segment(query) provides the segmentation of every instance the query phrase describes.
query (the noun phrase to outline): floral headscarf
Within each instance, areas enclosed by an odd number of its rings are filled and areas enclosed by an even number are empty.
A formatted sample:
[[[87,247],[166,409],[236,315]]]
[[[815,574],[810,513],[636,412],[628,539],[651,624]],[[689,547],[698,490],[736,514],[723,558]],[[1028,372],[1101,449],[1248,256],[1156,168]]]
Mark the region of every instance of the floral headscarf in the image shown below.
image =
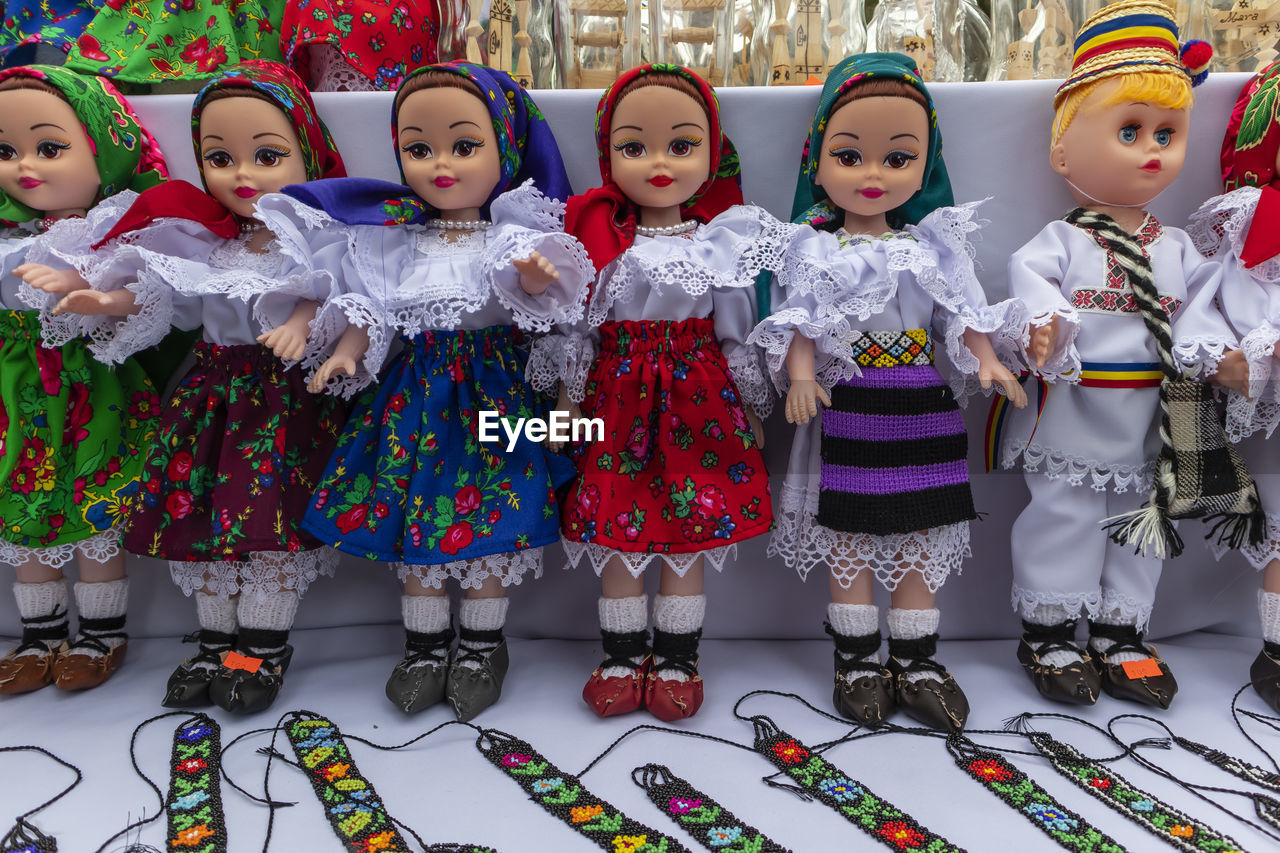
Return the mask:
[[[1229,192],[1242,187],[1257,187],[1263,189],[1241,255],[1242,263],[1249,268],[1280,254],[1280,177],[1276,172],[1276,161],[1280,148],[1280,62],[1275,62],[1259,71],[1242,89],[1229,120],[1220,155],[1224,189]]]
[[[888,221],[894,227],[917,223],[935,209],[953,204],[952,190],[942,154],[942,140],[932,99],[913,60],[899,53],[866,53],[849,57],[832,69],[825,82],[809,136],[804,146],[792,211],[793,221],[831,229],[840,227],[844,216],[829,199],[822,187],[815,184],[824,133],[836,100],[854,85],[873,79],[888,79],[904,82],[921,92],[927,100],[930,131],[922,189],[901,206],[889,212]]]
[[[709,116],[710,172],[708,179],[682,207],[683,218],[707,222],[726,209],[743,201],[740,185],[740,165],[736,150],[721,129],[718,101],[711,86],[699,76],[678,64],[650,64],[631,69],[624,73],[604,92],[597,106],[596,121],[596,138],[600,169],[603,185],[570,199],[566,211],[566,230],[582,242],[598,271],[624,251],[634,242],[637,213],[636,207],[613,181],[611,174],[609,136],[619,93],[636,80],[649,74],[665,74],[680,77],[693,85],[698,91]]]
[[[94,204],[122,190],[142,191],[168,179],[168,169],[158,145],[151,135],[141,124],[130,105],[110,82],[102,78],[78,74],[57,66],[29,65],[0,71],[0,82],[17,77],[25,77],[44,82],[62,93],[79,119],[92,147],[100,180],[100,186]],[[26,206],[0,191],[0,220],[8,222],[26,222],[39,218],[43,213]]]
[[[492,119],[498,144],[500,179],[482,208],[482,215],[488,216],[488,207],[497,196],[531,179],[544,196],[562,201],[570,194],[569,180],[551,128],[528,93],[506,72],[462,60],[421,67],[404,79],[401,88],[418,75],[434,72],[447,72],[463,77],[478,88]],[[319,207],[346,224],[397,225],[421,221],[434,215],[435,211],[407,186],[377,180],[352,178],[339,181],[323,181],[287,188],[287,193],[312,206]],[[395,149],[399,154],[397,121],[393,113],[392,132]]]

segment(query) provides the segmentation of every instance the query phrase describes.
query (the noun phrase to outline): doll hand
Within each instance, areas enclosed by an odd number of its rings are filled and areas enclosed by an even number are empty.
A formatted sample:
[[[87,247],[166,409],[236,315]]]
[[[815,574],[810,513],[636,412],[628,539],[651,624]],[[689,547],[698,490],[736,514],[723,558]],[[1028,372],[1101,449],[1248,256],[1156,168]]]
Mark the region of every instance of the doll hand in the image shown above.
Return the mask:
[[[983,390],[989,389],[993,382],[999,385],[1002,391],[1016,408],[1024,408],[1027,403],[1027,395],[1019,380],[1004,366],[997,362],[989,369],[985,364],[980,368],[979,377]]]
[[[84,289],[74,291],[61,299],[51,311],[53,315],[68,313],[95,316],[124,316],[138,313],[139,308],[136,304],[136,294],[126,289],[121,289],[105,292]]]
[[[764,426],[762,421],[758,414],[750,407],[746,407],[745,412],[747,416],[756,444],[759,449],[763,449],[765,444]]]
[[[307,386],[310,393],[322,393],[330,379],[339,375],[353,376],[356,369],[355,359],[340,355],[334,355],[324,362],[312,377]]]
[[[570,400],[566,387],[561,383],[555,410],[568,412],[571,422],[575,419],[582,417],[582,412],[579,405]],[[568,443],[564,441],[553,440],[548,436],[547,445],[553,451],[561,451]]]
[[[830,396],[815,379],[806,380],[792,380],[785,404],[785,417],[788,422],[799,425],[805,424],[818,413],[817,402],[820,400],[824,406],[831,406]]]
[[[519,274],[521,287],[527,293],[534,296],[542,294],[551,284],[559,279],[559,272],[552,263],[535,250],[527,259],[522,260],[518,259],[513,261],[513,265]]]
[[[1055,316],[1048,323],[1032,329],[1027,350],[1028,360],[1038,370],[1042,368],[1052,353],[1058,334],[1059,318]]]
[[[89,284],[75,269],[56,270],[45,265],[26,263],[15,268],[12,273],[36,289],[55,294],[63,294],[90,288]]]
[[[1251,392],[1249,380],[1249,367],[1248,362],[1242,351],[1232,350],[1227,352],[1219,363],[1217,371],[1210,377],[1209,381],[1239,393],[1247,398],[1251,398]]]
[[[259,336],[255,339],[261,344],[271,349],[276,357],[284,361],[298,361],[305,353],[307,338],[307,328],[305,324],[300,331],[292,324],[287,322]]]

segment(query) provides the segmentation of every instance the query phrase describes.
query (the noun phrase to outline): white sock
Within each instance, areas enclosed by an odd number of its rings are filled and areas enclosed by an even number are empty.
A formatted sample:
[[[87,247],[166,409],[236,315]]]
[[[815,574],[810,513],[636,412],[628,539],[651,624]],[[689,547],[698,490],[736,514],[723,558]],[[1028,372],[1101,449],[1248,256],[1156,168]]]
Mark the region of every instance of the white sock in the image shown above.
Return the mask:
[[[1265,590],[1260,590],[1258,599],[1259,609],[1261,619],[1263,641],[1271,643],[1280,643],[1280,594],[1269,592]]]
[[[202,629],[232,635],[236,633],[238,625],[237,620],[237,604],[236,600],[223,596],[209,594],[198,590],[195,595],[196,601],[198,623]]]
[[[907,609],[890,607],[887,616],[887,621],[890,637],[894,639],[909,640],[920,639],[937,633],[940,622],[940,611],[936,609]],[[938,679],[938,674],[927,671],[909,673],[906,677],[910,683],[926,679]]]
[[[281,590],[276,592],[263,594],[242,594],[237,605],[237,620],[240,628],[283,631],[291,630],[299,604],[299,595],[293,590]]]
[[[828,622],[836,633],[844,637],[863,637],[879,633],[879,608],[873,604],[850,604],[830,602],[827,609]],[[841,652],[837,645],[836,652],[844,662],[864,661],[878,670],[881,663],[878,644],[876,649],[862,656]],[[850,669],[844,676],[851,684],[871,670]]]
[[[644,631],[648,628],[648,596],[643,595],[618,598],[601,597],[598,601],[598,612],[602,631],[623,634]],[[602,674],[604,678],[623,677],[630,676],[634,670],[621,666],[607,667]]]
[[[1127,651],[1109,655],[1107,659],[1110,663],[1117,664],[1148,659],[1149,655],[1139,652]],[[1113,612],[1101,615],[1094,619],[1095,622],[1111,625],[1134,625],[1133,620],[1124,618],[1117,610]],[[1094,636],[1090,638],[1089,646],[1103,654],[1117,642],[1107,638]]]
[[[703,594],[683,596],[657,594],[654,600],[653,621],[655,629],[674,634],[690,634],[702,628],[705,616],[706,598]],[[689,676],[680,669],[660,668],[656,672],[659,678],[678,681],[689,681]],[[661,664],[660,658],[654,663]]]
[[[41,583],[25,583],[19,582],[14,584],[14,594],[19,614],[33,628],[62,628],[62,638],[40,641],[49,649],[53,649],[67,638],[67,618],[69,597],[66,580],[58,580]],[[39,649],[32,649],[22,654],[40,654]]]
[[[501,631],[505,623],[510,600],[504,596],[499,598],[464,598],[460,604],[459,621],[461,628],[476,631]],[[499,645],[500,641],[488,641],[470,640],[462,638],[459,647],[474,651],[491,651]],[[458,660],[458,665],[465,668],[480,668],[481,662],[475,659]]]
[[[421,633],[438,633],[448,628],[450,623],[450,603],[448,597],[443,595],[435,596],[402,595],[402,617],[406,630]]]
[[[1038,604],[1026,621],[1039,625],[1049,626],[1060,624],[1072,618],[1061,604]],[[1041,656],[1040,661],[1045,665],[1056,668],[1064,667],[1073,663],[1080,663],[1084,661],[1083,653],[1066,650],[1053,650]]]
[[[128,588],[128,578],[94,583],[76,582],[73,589],[80,621],[77,637],[93,637],[111,650],[127,641],[124,636],[109,636],[123,632],[123,623],[106,629],[84,624],[86,620],[123,619],[127,610]],[[90,647],[78,647],[76,652],[92,657],[102,655],[99,651]]]

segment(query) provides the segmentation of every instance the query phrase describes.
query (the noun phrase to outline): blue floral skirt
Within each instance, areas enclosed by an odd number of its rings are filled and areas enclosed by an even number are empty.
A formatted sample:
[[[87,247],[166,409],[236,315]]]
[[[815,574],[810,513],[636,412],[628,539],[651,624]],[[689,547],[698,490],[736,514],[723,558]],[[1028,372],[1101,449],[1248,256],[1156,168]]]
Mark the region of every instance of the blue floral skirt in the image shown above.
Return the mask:
[[[509,325],[476,330],[434,331],[414,336],[392,362],[380,383],[359,398],[303,522],[303,528],[334,548],[373,560],[420,565],[440,564],[539,547],[559,540],[556,489],[573,478],[574,468],[566,457],[521,436],[509,453],[505,431],[498,425],[499,442],[480,442],[481,413],[492,410],[508,418],[546,417],[550,406],[525,382],[526,353],[516,346],[518,331]]]

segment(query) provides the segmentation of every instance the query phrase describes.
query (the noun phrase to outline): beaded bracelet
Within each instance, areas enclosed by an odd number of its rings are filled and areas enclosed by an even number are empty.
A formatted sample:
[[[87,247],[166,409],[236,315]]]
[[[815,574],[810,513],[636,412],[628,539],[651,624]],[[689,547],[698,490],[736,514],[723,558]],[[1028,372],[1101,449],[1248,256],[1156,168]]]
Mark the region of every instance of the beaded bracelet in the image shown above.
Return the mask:
[[[782,731],[766,716],[751,717],[756,730],[754,748],[767,759],[799,784],[805,793],[824,803],[881,843],[895,850],[917,849],[931,853],[964,853],[963,849],[925,828],[909,815],[874,794],[858,782],[853,781],[793,737]]]
[[[219,724],[206,714],[195,714],[190,721],[179,726],[174,733],[170,772],[170,787],[165,803],[167,819],[167,835],[166,850],[196,853],[226,853],[228,838],[220,790],[220,768],[221,748]]]
[[[1242,847],[1229,837],[1135,787],[1122,777],[1103,765],[1088,758],[1072,747],[1042,732],[1030,732],[1027,736],[1039,752],[1046,757],[1058,772],[1086,791],[1172,846],[1187,853],[1240,853]]]
[[[485,729],[477,740],[477,746],[485,757],[524,789],[531,799],[549,813],[608,853],[691,853],[679,841],[632,819],[607,802],[588,791],[578,778],[556,767],[526,741],[496,730]]]
[[[633,770],[632,777],[636,784],[644,790],[657,807],[688,832],[705,847],[717,853],[791,853],[788,849],[771,840],[754,828],[744,823],[706,794],[696,789],[687,781],[677,776],[667,766],[648,764]]]
[[[962,770],[1031,822],[1061,846],[1069,850],[1093,853],[1124,853],[1125,848],[1091,825],[1081,816],[1059,804],[1040,786],[998,753],[983,749],[963,736],[953,736],[947,740],[947,749]]]

